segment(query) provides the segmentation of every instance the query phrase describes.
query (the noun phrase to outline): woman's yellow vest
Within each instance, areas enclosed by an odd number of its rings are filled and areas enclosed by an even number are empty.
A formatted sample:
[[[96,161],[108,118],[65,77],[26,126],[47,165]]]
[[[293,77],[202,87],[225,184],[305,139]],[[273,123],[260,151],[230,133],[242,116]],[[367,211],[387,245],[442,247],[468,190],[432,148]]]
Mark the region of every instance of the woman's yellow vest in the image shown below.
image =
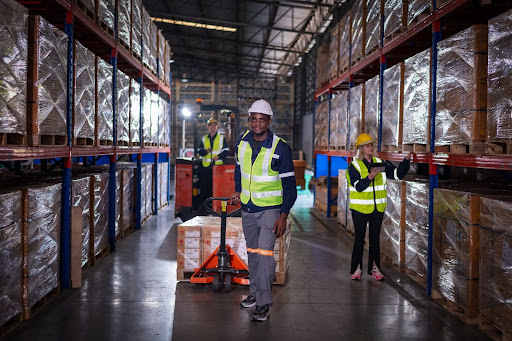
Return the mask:
[[[387,204],[387,193],[386,189],[387,179],[385,172],[379,173],[365,190],[361,192],[357,191],[354,185],[351,185],[349,173],[347,170],[346,177],[349,185],[350,197],[349,208],[364,214],[368,214],[373,213],[375,206],[379,212],[384,212]],[[356,159],[354,159],[351,163],[360,174],[362,180],[370,174],[364,162]],[[373,162],[382,162],[382,160],[376,157],[373,157]]]
[[[272,159],[275,157],[274,152],[281,138],[274,134],[271,149],[261,147],[254,163],[252,163],[252,149],[248,141],[241,140],[238,147],[238,161],[240,165],[241,177],[241,183],[242,191],[240,197],[242,203],[246,204],[251,200],[257,206],[264,207],[281,205],[283,201],[282,197],[283,193],[282,183],[278,171],[272,170],[271,165]],[[249,132],[248,130],[243,137],[245,137]]]
[[[212,148],[212,152],[202,157],[202,163],[203,167],[209,167],[213,157],[218,155],[222,152],[223,146],[224,136],[220,134],[217,134],[213,142],[213,147],[211,146],[210,141],[209,135],[208,134],[203,137],[203,144],[205,149]],[[215,161],[215,165],[223,165],[223,160],[219,159]]]

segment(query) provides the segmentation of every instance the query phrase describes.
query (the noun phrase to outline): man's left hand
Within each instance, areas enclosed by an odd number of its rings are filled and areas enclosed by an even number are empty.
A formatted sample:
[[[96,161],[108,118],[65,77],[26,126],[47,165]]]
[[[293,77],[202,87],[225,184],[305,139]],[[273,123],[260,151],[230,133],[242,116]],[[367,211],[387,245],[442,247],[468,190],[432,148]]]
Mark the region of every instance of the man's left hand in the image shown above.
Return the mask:
[[[218,156],[213,156],[213,161],[217,161],[219,158]]]
[[[277,238],[281,237],[286,231],[287,225],[287,218],[288,214],[286,213],[281,213],[279,217],[274,224],[273,232],[275,233],[276,237]]]

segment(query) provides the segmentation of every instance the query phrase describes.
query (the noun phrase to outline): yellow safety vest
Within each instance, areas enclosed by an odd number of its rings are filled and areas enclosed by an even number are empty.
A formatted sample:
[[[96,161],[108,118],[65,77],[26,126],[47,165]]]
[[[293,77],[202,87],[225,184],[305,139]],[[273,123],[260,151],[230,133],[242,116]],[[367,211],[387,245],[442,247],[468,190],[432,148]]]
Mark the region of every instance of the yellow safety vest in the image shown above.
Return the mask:
[[[252,149],[249,142],[243,140],[239,143],[237,159],[240,165],[241,177],[241,183],[242,191],[240,196],[242,204],[246,204],[251,200],[257,206],[264,207],[281,205],[283,201],[283,191],[281,179],[278,171],[272,170],[271,165],[272,160],[275,156],[274,153],[279,141],[283,139],[274,134],[271,149],[262,147],[253,165],[252,160]],[[244,137],[250,132],[248,131],[244,135]]]
[[[215,138],[214,137],[213,147],[211,146],[210,141],[209,135],[208,134],[203,137],[203,144],[205,149],[212,148],[212,152],[202,157],[202,163],[203,167],[209,167],[212,160],[214,156],[218,156],[222,151],[223,147],[224,136],[220,134],[217,134]],[[223,160],[219,159],[215,161],[215,165],[223,165]]]
[[[354,185],[351,185],[349,173],[347,170],[346,176],[349,186],[350,193],[349,197],[350,199],[349,208],[364,214],[369,214],[373,212],[376,205],[378,212],[384,212],[387,204],[387,193],[386,189],[387,179],[385,172],[379,173],[365,190],[361,192],[357,191]],[[366,166],[363,161],[355,159],[351,163],[360,174],[362,179],[366,178],[369,174],[368,168]],[[373,157],[373,162],[382,162],[382,160],[376,157]]]

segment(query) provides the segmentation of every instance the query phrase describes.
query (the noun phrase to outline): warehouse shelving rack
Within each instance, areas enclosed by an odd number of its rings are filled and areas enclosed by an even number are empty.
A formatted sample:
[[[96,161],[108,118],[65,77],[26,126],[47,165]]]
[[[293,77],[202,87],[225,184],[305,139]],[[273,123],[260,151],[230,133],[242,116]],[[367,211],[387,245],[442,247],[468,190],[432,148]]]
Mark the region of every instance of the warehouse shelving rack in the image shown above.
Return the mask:
[[[447,37],[463,30],[478,22],[485,21],[510,9],[512,5],[505,1],[501,4],[478,7],[473,0],[446,0],[437,8],[437,0],[432,0],[432,12],[384,45],[384,18],[381,14],[381,33],[380,48],[367,55],[359,62],[349,67],[347,71],[315,92],[315,111],[319,100],[329,100],[328,123],[328,141],[327,150],[314,150],[314,156],[321,154],[328,156],[327,197],[327,216],[330,217],[331,197],[331,157],[336,156],[346,157],[348,161],[355,155],[355,151],[330,151],[330,141],[331,103],[332,95],[335,91],[352,88],[355,83],[362,83],[376,75],[380,75],[379,99],[379,126],[378,147],[379,155],[384,159],[394,161],[401,161],[404,157],[404,153],[381,152],[382,132],[382,122],[383,74],[386,67],[394,65],[430,47],[432,48],[431,82],[432,92],[431,98],[430,141],[430,150],[434,152],[436,109],[436,97],[437,45],[441,38],[441,31]],[[429,226],[433,226],[433,189],[438,187],[438,166],[450,166],[478,168],[512,171],[512,154],[488,154],[484,155],[439,153],[424,152],[413,154],[411,162],[429,164]],[[429,228],[428,243],[428,264],[427,293],[431,296],[432,286],[432,257],[433,231]],[[350,109],[350,94],[348,104]]]
[[[167,204],[170,200],[170,146],[162,147],[144,147],[143,143],[138,147],[117,146],[116,95],[112,95],[113,109],[113,146],[76,147],[72,145],[73,65],[73,42],[78,36],[83,45],[108,62],[113,66],[113,94],[117,93],[117,69],[140,82],[141,102],[143,98],[143,85],[157,93],[168,97],[169,113],[171,117],[171,89],[159,79],[160,71],[157,67],[156,75],[142,65],[142,61],[137,59],[121,44],[117,44],[117,10],[115,14],[115,38],[109,35],[78,7],[72,2],[64,0],[18,0],[17,2],[26,7],[31,15],[40,15],[57,27],[63,30],[68,35],[67,120],[67,145],[55,147],[45,146],[0,146],[0,162],[28,160],[42,160],[42,168],[46,168],[49,160],[62,167],[61,247],[61,288],[68,289],[71,284],[70,264],[71,252],[71,172],[72,162],[80,157],[93,157],[92,163],[101,156],[110,157],[109,208],[109,244],[111,252],[116,250],[115,225],[116,163],[122,156],[129,155],[131,160],[135,156],[137,162],[136,175],[136,200],[135,209],[136,229],[141,229],[141,171],[143,154],[154,154],[155,173],[157,174],[160,154],[168,157],[168,173]],[[155,176],[154,185],[153,211],[156,216],[158,212],[158,176]],[[142,141],[143,106],[140,105],[140,116],[139,135]],[[171,119],[169,123],[169,144],[171,140]]]

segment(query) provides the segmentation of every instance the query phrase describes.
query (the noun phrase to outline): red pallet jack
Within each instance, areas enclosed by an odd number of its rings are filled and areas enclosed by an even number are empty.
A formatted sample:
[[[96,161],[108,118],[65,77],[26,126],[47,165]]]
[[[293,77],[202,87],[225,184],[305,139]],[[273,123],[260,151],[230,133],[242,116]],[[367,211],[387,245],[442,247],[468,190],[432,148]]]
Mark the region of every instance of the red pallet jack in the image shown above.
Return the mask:
[[[221,285],[223,285],[226,292],[230,292],[231,288],[231,283],[237,283],[243,285],[249,285],[249,272],[246,265],[232,249],[230,246],[225,244],[226,236],[226,223],[227,217],[233,216],[239,212],[240,208],[227,214],[227,206],[231,199],[226,197],[220,197],[214,198],[210,197],[204,203],[204,207],[206,211],[216,216],[221,216],[221,240],[220,245],[205,261],[200,268],[196,269],[190,280],[193,283],[212,283],[214,292],[218,292]],[[221,201],[222,210],[220,214],[212,210],[209,204],[215,200]]]

